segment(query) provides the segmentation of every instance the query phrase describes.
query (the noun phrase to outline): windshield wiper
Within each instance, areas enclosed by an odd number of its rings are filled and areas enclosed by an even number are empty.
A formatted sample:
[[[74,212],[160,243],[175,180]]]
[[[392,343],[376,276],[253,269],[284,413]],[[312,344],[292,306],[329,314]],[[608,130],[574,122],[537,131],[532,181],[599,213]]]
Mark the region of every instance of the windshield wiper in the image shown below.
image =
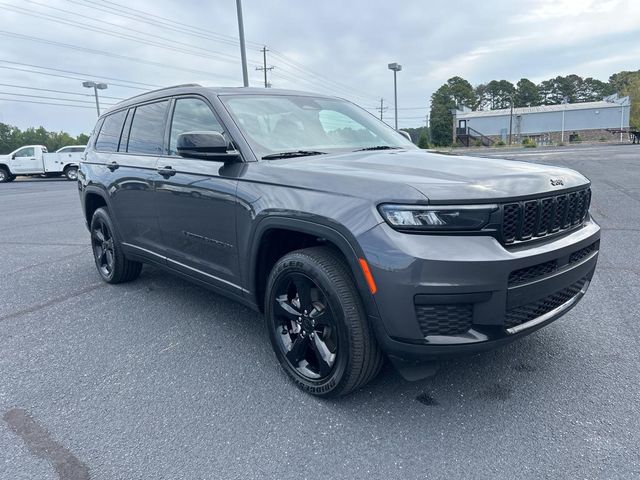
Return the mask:
[[[380,150],[402,149],[400,147],[384,145],[380,145],[376,146],[362,148],[354,151],[361,151]]]
[[[263,160],[276,159],[297,157],[317,155],[325,154],[325,152],[318,151],[298,150],[296,151],[290,151],[270,154],[262,157]]]

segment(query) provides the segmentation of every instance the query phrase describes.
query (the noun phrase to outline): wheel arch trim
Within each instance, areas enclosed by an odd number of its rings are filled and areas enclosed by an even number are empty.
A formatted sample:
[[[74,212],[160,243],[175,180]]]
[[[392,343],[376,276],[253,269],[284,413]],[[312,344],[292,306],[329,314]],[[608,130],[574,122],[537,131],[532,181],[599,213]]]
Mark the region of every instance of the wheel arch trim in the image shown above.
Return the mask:
[[[377,307],[360,266],[359,259],[364,258],[364,254],[353,235],[345,228],[328,219],[315,218],[311,220],[287,217],[278,215],[270,215],[259,221],[253,231],[249,246],[250,253],[245,272],[248,288],[251,292],[253,302],[259,307],[256,286],[258,274],[258,255],[265,235],[271,230],[287,230],[316,236],[325,239],[339,249],[346,260],[367,313],[371,317],[379,318]]]

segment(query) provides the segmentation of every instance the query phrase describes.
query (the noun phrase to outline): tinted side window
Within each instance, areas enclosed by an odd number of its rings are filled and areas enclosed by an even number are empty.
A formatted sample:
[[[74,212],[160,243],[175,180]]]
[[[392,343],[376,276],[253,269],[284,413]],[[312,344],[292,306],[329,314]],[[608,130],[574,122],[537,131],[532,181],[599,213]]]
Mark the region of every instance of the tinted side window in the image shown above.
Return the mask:
[[[111,152],[117,151],[121,132],[124,120],[126,115],[126,111],[120,111],[106,117],[97,138],[95,146],[96,150],[100,151]]]
[[[176,99],[171,128],[169,154],[173,155],[177,154],[176,148],[177,138],[179,134],[190,131],[216,131],[222,133],[223,131],[222,127],[210,108],[204,101],[193,98]]]
[[[163,154],[163,147],[165,116],[168,100],[136,107],[131,126],[128,143],[127,152],[133,153],[150,154]]]

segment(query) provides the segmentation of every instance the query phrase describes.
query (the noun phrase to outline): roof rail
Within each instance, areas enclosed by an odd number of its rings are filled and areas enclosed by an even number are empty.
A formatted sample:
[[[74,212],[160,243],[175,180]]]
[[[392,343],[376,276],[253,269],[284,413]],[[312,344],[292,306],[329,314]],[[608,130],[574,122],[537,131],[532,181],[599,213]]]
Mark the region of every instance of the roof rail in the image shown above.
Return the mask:
[[[188,83],[186,84],[182,84],[174,85],[144,92],[135,96],[127,98],[127,99],[120,102],[118,103],[123,103],[132,99],[142,96],[150,94],[159,92],[170,89],[184,87],[201,87],[201,85],[196,83]]]

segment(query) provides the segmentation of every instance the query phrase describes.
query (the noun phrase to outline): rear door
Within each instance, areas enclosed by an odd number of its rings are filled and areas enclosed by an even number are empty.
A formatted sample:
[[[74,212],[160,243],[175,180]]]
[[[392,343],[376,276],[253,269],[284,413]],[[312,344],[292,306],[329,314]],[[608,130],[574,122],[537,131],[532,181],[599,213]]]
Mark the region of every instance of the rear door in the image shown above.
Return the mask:
[[[10,160],[9,167],[13,174],[25,174],[38,173],[42,172],[42,166],[40,158],[40,150],[33,146],[24,147],[15,152],[12,159]]]
[[[176,153],[176,142],[179,134],[189,131],[216,131],[222,133],[224,129],[207,100],[198,96],[177,97],[173,102],[167,131],[168,143],[168,154],[159,158],[158,169],[171,171],[170,175],[156,173],[156,183],[158,216],[168,264],[172,267],[195,277],[239,294],[243,289],[239,286],[238,257],[236,238],[236,193],[237,181],[232,168],[222,162],[183,158]]]
[[[122,125],[117,148],[110,155],[105,166],[111,205],[118,229],[126,248],[133,249],[137,253],[157,261],[163,261],[161,251],[162,245],[154,201],[154,182],[156,178],[156,164],[159,156],[163,151],[166,118],[169,100],[162,100],[136,106],[120,113]],[[97,145],[101,142],[98,136]],[[103,129],[107,123],[107,116]]]

